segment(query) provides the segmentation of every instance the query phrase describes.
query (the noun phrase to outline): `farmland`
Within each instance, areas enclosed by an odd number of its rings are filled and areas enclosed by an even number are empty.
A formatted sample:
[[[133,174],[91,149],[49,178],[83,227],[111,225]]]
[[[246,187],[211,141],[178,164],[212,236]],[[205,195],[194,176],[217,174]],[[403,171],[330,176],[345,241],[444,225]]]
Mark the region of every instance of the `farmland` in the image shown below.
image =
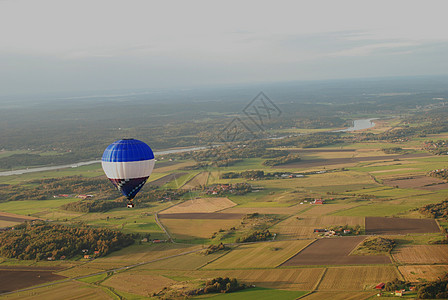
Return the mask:
[[[320,239],[316,241],[302,251],[285,262],[280,266],[321,265],[345,265],[368,264],[386,264],[390,263],[390,259],[385,256],[361,256],[349,255],[357,245],[363,241],[365,237],[343,237],[345,238],[324,239]]]
[[[444,180],[426,176],[428,171],[446,166],[446,159],[421,151],[422,137],[399,143],[408,154],[385,154],[382,148],[393,148],[397,144],[386,141],[367,141],[349,142],[350,134],[343,134],[348,142],[317,148],[300,148],[295,145],[272,147],[276,151],[288,150],[301,156],[302,161],[270,167],[262,163],[269,158],[254,157],[244,158],[223,167],[209,166],[205,169],[196,168],[197,162],[187,157],[160,160],[143,191],[180,192],[177,197],[165,196],[136,205],[134,209],[116,208],[103,212],[74,212],[61,209],[64,204],[80,200],[76,198],[25,199],[0,203],[0,227],[13,226],[25,220],[41,219],[73,226],[83,225],[111,229],[135,235],[135,244],[100,258],[84,258],[81,253],[69,260],[47,261],[22,261],[0,257],[0,266],[6,291],[67,278],[76,280],[4,296],[5,299],[51,299],[53,294],[69,299],[66,289],[74,289],[82,297],[93,299],[148,299],[152,294],[165,288],[184,290],[196,287],[208,279],[227,276],[257,287],[230,294],[200,296],[209,299],[270,299],[289,299],[305,295],[303,299],[366,299],[374,295],[373,285],[396,278],[417,281],[433,280],[447,271],[447,246],[429,244],[444,238],[438,224],[446,224],[446,220],[429,219],[419,213],[418,208],[426,204],[439,202],[448,196],[448,189]],[[74,174],[89,178],[104,178],[100,165],[64,170],[2,177],[2,183],[25,188],[38,185],[34,180],[38,178],[58,178]],[[397,242],[392,252],[378,255],[353,255],[353,251],[368,235],[383,236]],[[252,189],[242,194],[227,192],[217,195],[206,192],[209,184],[226,185],[246,182]],[[359,235],[345,234],[340,230],[328,239],[314,229],[328,230],[335,227],[360,228]],[[247,170],[264,171],[264,178],[221,178],[224,173],[240,173]],[[366,131],[379,133],[398,124],[396,119],[386,119],[382,126]],[[256,242],[236,243],[237,239],[254,234]],[[218,247],[221,242],[226,245],[207,254],[210,244]],[[312,204],[315,199],[322,199],[324,204]],[[22,268],[43,267],[33,272]],[[95,197],[103,191],[92,191]],[[15,285],[19,280],[28,284]],[[164,229],[171,235],[171,242]]]
[[[279,265],[300,251],[309,244],[313,240],[303,240],[301,241],[276,242],[240,245],[229,253],[207,265],[202,269],[224,269],[247,268],[273,268]]]
[[[412,245],[410,246],[403,246],[398,248],[393,251],[393,255],[394,259],[402,263],[415,264],[448,264],[448,245]]]
[[[317,290],[329,290],[333,291],[342,290],[350,290],[354,291],[358,290],[370,290],[379,282],[389,281],[399,277],[399,274],[395,268],[391,266],[364,266],[362,267],[352,267],[350,268],[346,267],[328,268],[323,279],[319,285]]]
[[[227,198],[200,198],[198,199],[191,199],[169,208],[163,211],[163,214],[186,213],[207,213],[214,212],[235,206],[236,204]]]
[[[416,219],[394,218],[371,217],[367,217],[365,222],[366,226],[366,234],[391,234],[424,233],[432,233],[441,232],[435,221],[430,219]]]
[[[25,270],[0,269],[0,293],[12,291],[35,285],[37,285],[52,281],[64,279],[65,277],[60,275],[54,274],[53,271],[44,270],[37,268],[29,268]]]
[[[448,272],[448,265],[408,265],[404,266],[399,266],[398,268],[401,274],[402,274],[406,281],[414,282],[431,281],[443,276],[444,274]]]

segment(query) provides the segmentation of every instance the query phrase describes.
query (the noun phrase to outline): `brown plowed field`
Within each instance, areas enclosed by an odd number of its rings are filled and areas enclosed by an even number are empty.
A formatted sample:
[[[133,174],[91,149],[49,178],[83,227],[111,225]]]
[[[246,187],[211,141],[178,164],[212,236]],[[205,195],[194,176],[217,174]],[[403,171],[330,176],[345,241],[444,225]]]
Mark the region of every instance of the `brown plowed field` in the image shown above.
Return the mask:
[[[427,157],[431,155],[424,153],[418,153],[420,154],[399,155],[379,156],[361,157],[341,158],[325,159],[321,159],[303,160],[298,162],[276,166],[276,168],[309,168],[321,166],[336,165],[348,164],[353,163],[357,163],[367,161],[385,160],[402,159],[416,158]]]
[[[387,264],[391,262],[388,256],[349,256],[350,252],[361,242],[366,238],[363,236],[358,236],[356,237],[345,237],[320,239],[315,242],[281,265],[282,266],[318,265],[344,265],[367,264]]]
[[[436,222],[432,219],[414,219],[396,218],[374,217],[366,217],[365,222],[366,230],[366,234],[397,234],[420,233],[436,233],[441,232]]]
[[[151,182],[148,182],[147,185],[152,186],[162,186],[167,183],[180,177],[188,173],[173,173],[168,175],[167,175],[155,180]]]
[[[246,215],[243,214],[229,213],[170,213],[166,214],[162,213],[158,216],[163,219],[220,219],[225,220],[236,219],[240,219],[244,216]]]
[[[311,217],[293,216],[277,224],[273,227],[273,231],[279,234],[279,238],[283,239],[300,238],[305,238],[316,237],[317,235],[314,231],[314,229],[319,228],[327,228],[327,226],[338,225],[345,225],[354,226],[359,225],[364,226],[364,217],[338,216],[325,216]]]
[[[448,189],[448,183],[441,179],[422,175],[423,176],[415,176],[400,178],[396,178],[384,180],[384,184],[390,186],[397,186],[400,188],[410,188],[426,190],[431,190],[429,191],[435,190]]]
[[[15,222],[19,222],[19,223],[27,221],[36,220],[40,218],[25,216],[9,213],[4,212],[0,212],[0,220],[2,221]]]
[[[405,246],[397,248],[393,251],[393,255],[394,259],[402,263],[419,264],[432,264],[439,263],[448,264],[448,245],[413,245],[411,246]]]
[[[2,293],[17,290],[31,286],[42,284],[48,282],[59,280],[66,278],[66,277],[54,274],[52,271],[36,270],[6,270],[2,269],[0,272],[0,293]]]

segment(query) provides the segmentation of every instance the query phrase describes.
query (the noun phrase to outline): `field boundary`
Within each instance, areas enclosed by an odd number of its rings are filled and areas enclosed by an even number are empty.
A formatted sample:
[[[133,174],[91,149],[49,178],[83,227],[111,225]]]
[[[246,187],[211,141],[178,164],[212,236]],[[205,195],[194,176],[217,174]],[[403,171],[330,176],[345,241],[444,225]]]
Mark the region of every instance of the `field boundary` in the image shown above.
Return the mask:
[[[310,242],[304,247],[297,252],[296,252],[276,266],[273,268],[277,268],[279,267],[284,263],[289,260],[293,257],[298,254],[306,248],[315,242],[318,239],[316,239],[311,240],[310,238]]]
[[[318,288],[322,282],[328,270],[328,268],[325,268],[322,273],[320,277],[313,288],[312,292],[317,291],[318,289]]]
[[[226,252],[219,256],[214,259],[211,260],[201,265],[194,270],[200,270],[204,267],[223,257],[232,251],[234,249],[229,249],[231,250],[227,250]],[[237,248],[241,245],[238,245],[234,248]]]

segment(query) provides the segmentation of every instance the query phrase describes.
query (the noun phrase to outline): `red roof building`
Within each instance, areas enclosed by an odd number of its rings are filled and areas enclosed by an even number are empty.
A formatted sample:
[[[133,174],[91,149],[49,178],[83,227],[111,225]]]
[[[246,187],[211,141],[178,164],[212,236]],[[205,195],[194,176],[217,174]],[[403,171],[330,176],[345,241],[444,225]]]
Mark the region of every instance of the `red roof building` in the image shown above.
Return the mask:
[[[385,285],[385,283],[380,283],[374,287],[376,288],[374,289],[384,289]]]

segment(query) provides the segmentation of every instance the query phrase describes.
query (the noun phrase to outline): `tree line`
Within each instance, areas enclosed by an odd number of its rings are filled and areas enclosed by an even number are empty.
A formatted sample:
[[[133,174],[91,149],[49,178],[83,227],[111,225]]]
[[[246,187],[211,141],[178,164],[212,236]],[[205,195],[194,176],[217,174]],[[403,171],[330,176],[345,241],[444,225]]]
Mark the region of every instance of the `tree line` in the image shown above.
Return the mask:
[[[14,226],[14,229],[0,233],[0,255],[9,258],[15,258],[23,260],[41,260],[49,258],[58,259],[62,257],[69,258],[84,254],[88,254],[97,257],[104,256],[112,252],[128,246],[134,243],[134,239],[132,235],[126,234],[108,229],[93,228],[86,226],[73,227],[52,223],[52,224],[40,221],[33,221]]]

